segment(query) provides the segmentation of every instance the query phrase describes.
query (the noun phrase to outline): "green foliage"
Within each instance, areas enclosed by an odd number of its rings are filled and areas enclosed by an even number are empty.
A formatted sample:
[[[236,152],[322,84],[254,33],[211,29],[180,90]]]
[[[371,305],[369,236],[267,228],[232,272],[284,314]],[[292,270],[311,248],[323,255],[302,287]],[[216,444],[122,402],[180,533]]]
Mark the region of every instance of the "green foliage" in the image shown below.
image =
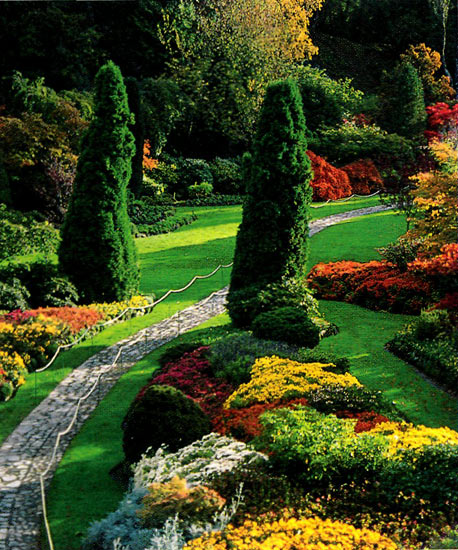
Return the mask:
[[[76,285],[84,302],[101,301],[118,301],[132,296],[138,289],[139,273],[136,261],[136,252],[127,211],[127,187],[131,173],[131,159],[134,153],[133,137],[128,127],[131,120],[124,83],[118,67],[110,61],[100,69],[95,82],[95,108],[94,119],[84,139],[81,155],[79,159],[73,194],[61,233],[62,239],[59,251],[59,261],[62,269]]]
[[[411,63],[403,61],[396,66],[391,74],[385,73],[383,86],[384,90],[384,101],[382,105],[382,124],[389,132],[398,134],[407,138],[415,138],[420,136],[426,128],[426,114],[423,87],[417,71]]]
[[[303,483],[310,484],[324,483],[364,479],[372,471],[378,469],[383,461],[384,452],[388,446],[388,441],[378,434],[368,438],[356,438],[354,434],[354,421],[337,418],[333,415],[324,415],[311,409],[298,406],[294,409],[280,409],[262,414],[261,419],[264,429],[256,444],[261,448],[267,449],[274,454],[273,460],[278,471],[286,473],[290,476],[298,476]]]
[[[303,310],[298,307],[285,306],[287,307],[276,308],[258,315],[253,321],[251,327],[255,336],[259,338],[282,341],[295,345],[312,348],[319,344],[319,335],[320,331],[318,327],[308,316]]]
[[[213,190],[213,185],[206,182],[196,183],[189,186],[187,191],[188,195],[191,199],[196,198],[203,198],[207,197],[211,195]]]
[[[5,307],[5,309],[12,309],[27,302],[28,307],[35,308],[48,306],[53,307],[57,307],[67,305],[74,305],[78,300],[78,294],[75,286],[60,274],[56,265],[45,259],[39,259],[30,261],[10,262],[0,267],[0,280],[13,289],[8,291],[13,293],[12,297],[16,292],[19,300],[18,305],[10,308]]]
[[[305,137],[306,128],[298,87],[291,79],[271,84],[268,88],[259,119],[252,158],[244,160],[244,176],[247,186],[247,195],[244,205],[242,222],[238,231],[231,279],[229,309],[230,315],[235,300],[230,296],[234,292],[250,286],[279,282],[283,279],[302,278],[305,273],[307,253],[308,209],[312,193],[309,183],[312,177],[310,162],[306,154],[307,144]]]
[[[406,272],[408,263],[413,261],[417,256],[421,244],[421,240],[416,240],[398,239],[397,241],[390,243],[384,247],[378,248],[377,250],[384,260],[388,261],[394,264],[403,272]]]
[[[19,309],[24,310],[28,309],[28,301],[30,298],[30,294],[27,289],[18,278],[14,277],[9,280],[9,283],[0,282],[0,310],[4,310],[11,311],[15,309]]]
[[[458,387],[458,330],[453,325],[447,312],[442,310],[434,310],[427,312],[422,312],[420,316],[404,327],[394,336],[387,345],[389,350],[406,361],[414,365],[426,374],[453,391]]]
[[[24,213],[9,209],[4,204],[0,204],[0,260],[5,259],[18,254],[27,254],[36,252],[48,255],[56,252],[59,241],[59,232],[50,224],[43,220],[42,216],[35,212]]]
[[[11,201],[12,201],[10,185],[9,179],[3,163],[0,158],[0,203],[7,205],[11,205]]]
[[[154,451],[164,444],[173,452],[199,439],[211,431],[211,424],[199,405],[189,398],[181,391],[169,386],[157,385],[151,385],[139,396],[131,404],[122,423],[123,433],[123,448],[126,460],[130,463],[137,462],[150,446]]]
[[[299,88],[301,93],[304,113],[308,129],[313,132],[321,126],[336,126],[341,123],[344,115],[357,112],[358,108],[363,96],[362,92],[353,88],[350,79],[346,79],[334,80],[327,76],[324,70],[314,68],[307,66],[301,67],[297,77]]]
[[[244,193],[240,163],[230,159],[216,157],[210,164],[210,169],[212,173],[215,192],[227,195],[243,194]]]
[[[228,297],[228,307],[231,312],[231,318],[235,325],[241,327],[249,327],[254,319],[261,313],[280,307],[290,306],[303,308],[309,316],[319,316],[318,303],[311,292],[304,283],[294,279],[284,279],[281,281],[268,284],[264,286],[252,285],[230,293]]]
[[[208,163],[202,159],[182,158],[178,158],[173,161],[177,168],[177,181],[174,186],[168,185],[168,192],[175,195],[178,198],[184,198],[187,196],[189,187],[195,184],[199,184],[203,182],[212,185],[213,183],[213,177]]]
[[[131,126],[131,130],[135,140],[135,153],[132,159],[132,167],[131,176],[129,184],[129,188],[135,196],[139,196],[142,187],[143,177],[143,151],[145,136],[144,110],[141,102],[139,84],[135,78],[130,77],[125,79],[126,88],[128,99],[129,108],[134,118],[134,122]]]
[[[322,128],[310,142],[310,147],[316,154],[327,157],[329,162],[341,165],[363,158],[370,158],[374,160],[381,156],[401,158],[405,162],[414,160],[413,154],[412,143],[403,137],[395,134],[390,134],[374,125],[359,126],[352,123],[344,123],[336,128]]]

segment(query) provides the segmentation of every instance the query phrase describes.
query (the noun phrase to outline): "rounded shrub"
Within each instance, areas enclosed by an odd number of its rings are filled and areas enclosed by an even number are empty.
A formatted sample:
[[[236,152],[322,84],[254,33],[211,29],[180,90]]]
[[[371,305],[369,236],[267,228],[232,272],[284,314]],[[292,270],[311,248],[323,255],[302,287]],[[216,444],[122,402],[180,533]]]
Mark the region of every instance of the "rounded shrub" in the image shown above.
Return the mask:
[[[151,385],[141,396],[133,401],[122,423],[123,433],[123,448],[127,462],[132,463],[138,461],[143,453],[150,447],[155,450],[164,444],[173,452],[199,439],[211,431],[211,423],[198,404],[188,397],[181,391],[166,385]]]
[[[296,307],[287,306],[285,307],[277,308],[267,312],[259,314],[254,320],[251,326],[254,335],[260,338],[287,342],[287,343],[304,347],[313,348],[319,343],[319,329],[311,320],[303,309]]]

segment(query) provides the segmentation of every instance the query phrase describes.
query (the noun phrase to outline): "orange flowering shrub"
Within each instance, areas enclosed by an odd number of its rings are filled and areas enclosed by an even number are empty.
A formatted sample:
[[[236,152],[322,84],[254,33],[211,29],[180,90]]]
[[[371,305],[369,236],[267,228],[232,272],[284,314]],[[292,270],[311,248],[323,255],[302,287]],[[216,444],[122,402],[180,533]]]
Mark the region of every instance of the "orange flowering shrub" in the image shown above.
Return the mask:
[[[416,314],[431,303],[431,288],[428,282],[411,272],[401,272],[393,263],[375,261],[363,263],[347,261],[316,264],[308,276],[309,287],[317,291],[319,298],[345,301],[351,303],[356,303],[375,310],[385,310],[395,312]]]
[[[31,315],[36,315],[40,314],[44,316],[60,320],[69,326],[72,334],[77,334],[83,329],[90,327],[98,323],[104,317],[101,313],[93,309],[85,307],[52,307],[47,308],[40,308],[28,311]]]
[[[380,174],[372,160],[368,159],[360,159],[344,166],[340,169],[348,175],[353,194],[369,194],[383,188],[383,181]]]
[[[313,201],[319,201],[334,200],[346,197],[352,195],[352,190],[347,173],[333,166],[324,159],[311,151],[306,152],[311,161],[314,175],[311,185],[313,189]]]
[[[144,171],[150,171],[158,167],[158,160],[151,157],[151,148],[150,144],[148,140],[147,139],[144,143],[143,150],[143,167]]]

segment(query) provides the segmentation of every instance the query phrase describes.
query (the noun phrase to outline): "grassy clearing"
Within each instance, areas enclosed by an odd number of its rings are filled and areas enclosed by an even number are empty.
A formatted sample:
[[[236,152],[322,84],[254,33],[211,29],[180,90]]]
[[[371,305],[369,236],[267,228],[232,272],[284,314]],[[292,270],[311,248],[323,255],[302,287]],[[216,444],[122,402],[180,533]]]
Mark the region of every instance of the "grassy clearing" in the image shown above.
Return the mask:
[[[406,231],[406,224],[405,217],[391,211],[379,213],[350,219],[337,225],[325,229],[313,237],[308,262],[309,269],[320,262],[329,262],[343,260],[350,260],[363,262],[382,258],[375,249],[394,241]]]

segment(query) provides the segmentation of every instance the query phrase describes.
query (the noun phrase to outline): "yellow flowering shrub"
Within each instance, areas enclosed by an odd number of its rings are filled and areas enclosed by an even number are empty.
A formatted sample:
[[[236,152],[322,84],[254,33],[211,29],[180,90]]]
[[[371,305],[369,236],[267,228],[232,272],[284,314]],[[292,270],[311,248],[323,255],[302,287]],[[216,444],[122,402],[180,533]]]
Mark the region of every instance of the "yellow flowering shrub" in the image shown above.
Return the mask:
[[[104,303],[92,303],[85,307],[95,310],[100,313],[105,321],[115,318],[123,311],[129,308],[134,308],[146,306],[152,302],[150,297],[141,296],[135,296],[128,300],[118,302]],[[140,310],[135,312],[131,312],[125,317],[142,315],[144,312]]]
[[[0,350],[0,402],[8,400],[17,388],[25,383],[25,378],[27,371],[23,359],[15,352],[10,353]]]
[[[26,367],[29,371],[34,370],[45,364],[48,359],[53,355],[59,344],[64,342],[70,337],[70,329],[66,324],[56,319],[39,314],[22,323],[12,323],[0,321],[0,350],[11,354],[16,352],[22,359]]]
[[[387,438],[389,442],[388,455],[393,456],[403,451],[412,451],[419,450],[426,446],[434,445],[447,444],[458,445],[458,432],[447,427],[435,428],[431,428],[421,425],[416,426],[405,422],[386,422],[375,425],[367,434],[381,434]]]
[[[241,526],[236,528],[230,525],[223,531],[207,534],[186,544],[183,550],[327,550],[396,550],[397,546],[392,540],[380,534],[365,528],[359,529],[339,521],[323,520],[316,517],[304,519],[282,519],[272,522],[260,523],[249,520],[244,522]]]
[[[298,397],[306,397],[308,392],[326,386],[338,386],[342,387],[355,386],[361,386],[360,382],[355,377],[348,373],[338,375],[331,370],[336,367],[332,364],[312,363],[301,363],[287,359],[273,356],[257,359],[251,369],[251,378],[249,382],[242,385],[225,401],[224,408],[234,408],[247,406],[254,403],[266,403],[281,399],[286,399]]]

